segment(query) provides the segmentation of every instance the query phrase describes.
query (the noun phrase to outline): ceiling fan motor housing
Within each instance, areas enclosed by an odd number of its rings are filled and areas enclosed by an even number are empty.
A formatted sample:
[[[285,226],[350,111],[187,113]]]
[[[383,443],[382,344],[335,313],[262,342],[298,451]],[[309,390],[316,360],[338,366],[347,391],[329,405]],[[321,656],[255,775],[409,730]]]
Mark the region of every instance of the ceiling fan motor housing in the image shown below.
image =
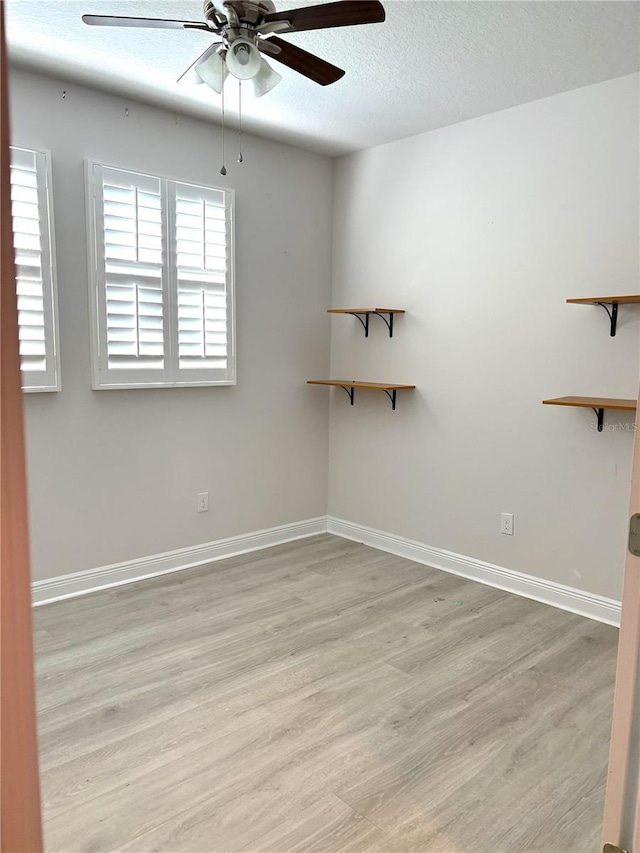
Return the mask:
[[[265,15],[274,12],[276,7],[271,0],[205,0],[204,7],[205,18],[210,21],[212,13],[219,19],[225,19],[232,18],[234,14],[243,24],[253,26],[261,22]],[[232,16],[229,13],[232,9]]]

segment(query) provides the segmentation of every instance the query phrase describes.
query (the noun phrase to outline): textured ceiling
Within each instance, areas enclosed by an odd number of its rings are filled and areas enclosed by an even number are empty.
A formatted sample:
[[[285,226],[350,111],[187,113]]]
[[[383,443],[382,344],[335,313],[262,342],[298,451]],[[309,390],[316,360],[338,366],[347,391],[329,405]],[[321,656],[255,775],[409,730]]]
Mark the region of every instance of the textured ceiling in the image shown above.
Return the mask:
[[[335,155],[401,138],[639,70],[640,3],[614,0],[551,2],[424,0],[383,0],[388,19],[380,24],[286,35],[288,40],[346,69],[345,78],[324,88],[272,61],[284,78],[280,86],[259,100],[254,98],[247,85],[243,91],[243,121],[245,129]],[[175,80],[212,40],[206,33],[168,30],[108,29],[89,27],[80,22],[82,13],[116,14],[203,20],[200,0],[5,0],[9,51],[14,63],[106,88],[175,110],[220,120],[220,97],[204,86],[178,87]],[[234,123],[237,103],[237,86],[227,84],[228,121]],[[313,4],[305,0],[276,0],[278,10]]]

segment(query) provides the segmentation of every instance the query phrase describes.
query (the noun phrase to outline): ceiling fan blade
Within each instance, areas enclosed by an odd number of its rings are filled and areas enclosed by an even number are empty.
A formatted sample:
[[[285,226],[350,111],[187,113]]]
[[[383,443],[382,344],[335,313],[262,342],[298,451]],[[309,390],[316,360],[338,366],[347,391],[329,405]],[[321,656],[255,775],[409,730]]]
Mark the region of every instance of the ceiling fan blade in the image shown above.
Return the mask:
[[[376,0],[340,0],[336,2],[271,13],[264,16],[264,25],[280,22],[288,22],[290,27],[278,31],[283,32],[294,32],[325,28],[330,28],[381,22],[385,20],[385,11],[381,3]]]
[[[222,44],[222,42],[216,42],[207,48],[185,71],[177,80],[178,83],[183,83],[200,84],[204,82],[197,72],[197,66],[203,63],[211,56],[218,51],[218,49]]]
[[[271,37],[258,42],[258,47],[265,43],[281,48],[276,54],[268,48],[264,51],[273,59],[287,66],[317,83],[324,86],[334,83],[344,75],[345,71],[312,54],[277,37]]]
[[[82,17],[83,23],[94,26],[137,27],[171,29],[195,29],[211,31],[207,24],[203,22],[184,21],[178,20],[129,17],[84,14]]]

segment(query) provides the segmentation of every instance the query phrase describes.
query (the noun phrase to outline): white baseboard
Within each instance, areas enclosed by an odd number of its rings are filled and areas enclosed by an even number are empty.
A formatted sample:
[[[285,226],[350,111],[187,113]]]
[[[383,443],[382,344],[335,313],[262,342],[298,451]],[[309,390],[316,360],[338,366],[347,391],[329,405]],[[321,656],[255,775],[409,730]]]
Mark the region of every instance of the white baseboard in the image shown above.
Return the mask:
[[[380,531],[329,516],[327,522],[327,532],[345,538],[357,541],[372,547],[457,575],[599,621],[616,626],[620,625],[621,602],[550,581],[535,577],[441,549],[428,546],[413,540]]]
[[[39,605],[198,566],[243,553],[266,548],[326,532],[370,546],[420,563],[602,622],[617,626],[620,622],[621,602],[557,583],[521,573],[405,538],[336,518],[324,516],[168,552],[32,583],[33,604]]]
[[[153,577],[190,568],[247,552],[266,548],[327,532],[326,516],[321,517],[279,526],[268,529],[142,558],[34,582],[32,586],[33,604],[39,605]]]

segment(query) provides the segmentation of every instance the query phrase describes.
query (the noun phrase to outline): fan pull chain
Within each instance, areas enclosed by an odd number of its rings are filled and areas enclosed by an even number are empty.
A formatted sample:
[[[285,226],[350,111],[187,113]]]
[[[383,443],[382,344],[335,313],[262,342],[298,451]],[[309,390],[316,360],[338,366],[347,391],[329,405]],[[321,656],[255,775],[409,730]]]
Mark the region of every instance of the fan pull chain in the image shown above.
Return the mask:
[[[223,83],[221,92],[222,102],[222,166],[219,173],[223,176],[226,176],[227,172],[225,165],[225,150],[224,146],[225,126],[225,102],[224,85],[224,81]]]
[[[240,78],[238,81],[239,91],[238,95],[239,113],[239,120],[238,143],[238,154],[237,163],[243,163],[242,146],[242,81]]]

